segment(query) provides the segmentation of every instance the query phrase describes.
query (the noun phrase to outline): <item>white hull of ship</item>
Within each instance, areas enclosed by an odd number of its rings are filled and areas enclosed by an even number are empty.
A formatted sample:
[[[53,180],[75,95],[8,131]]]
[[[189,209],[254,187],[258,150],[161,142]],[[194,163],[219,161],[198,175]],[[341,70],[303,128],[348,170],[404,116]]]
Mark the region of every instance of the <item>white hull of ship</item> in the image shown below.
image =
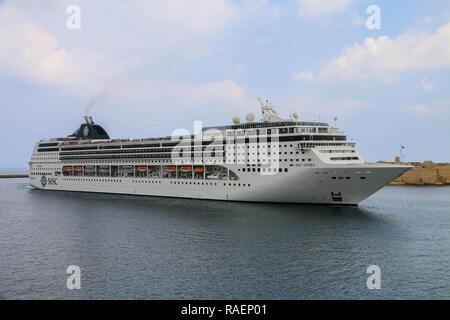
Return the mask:
[[[356,205],[377,191],[408,170],[409,166],[377,164],[329,166],[320,168],[289,167],[289,174],[279,173],[272,175],[263,175],[259,173],[241,173],[239,180],[232,181],[228,180],[165,179],[110,177],[51,177],[54,183],[43,186],[39,176],[31,177],[30,184],[37,189],[66,191],[89,192],[169,197],[256,202],[329,204],[340,205]]]

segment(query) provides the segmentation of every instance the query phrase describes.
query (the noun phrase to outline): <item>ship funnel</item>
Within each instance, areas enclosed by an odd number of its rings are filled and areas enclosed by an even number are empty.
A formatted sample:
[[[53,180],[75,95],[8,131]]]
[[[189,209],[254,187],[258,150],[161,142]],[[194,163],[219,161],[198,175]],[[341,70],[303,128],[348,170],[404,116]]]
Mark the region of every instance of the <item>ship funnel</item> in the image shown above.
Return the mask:
[[[84,116],[84,119],[87,124],[89,124],[89,120],[88,116]]]
[[[93,124],[94,124],[94,122],[92,116],[89,116],[90,123]]]

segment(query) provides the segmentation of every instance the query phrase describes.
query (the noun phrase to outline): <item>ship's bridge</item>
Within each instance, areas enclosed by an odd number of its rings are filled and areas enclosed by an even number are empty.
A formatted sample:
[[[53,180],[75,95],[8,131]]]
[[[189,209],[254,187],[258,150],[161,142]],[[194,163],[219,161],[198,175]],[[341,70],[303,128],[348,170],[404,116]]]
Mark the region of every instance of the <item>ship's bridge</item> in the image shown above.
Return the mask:
[[[281,121],[277,122],[258,122],[238,124],[232,125],[218,126],[206,127],[201,129],[204,131],[214,129],[222,131],[223,130],[251,129],[252,128],[270,128],[296,126],[308,126],[325,127],[329,127],[329,123],[320,122],[316,122],[294,121]]]

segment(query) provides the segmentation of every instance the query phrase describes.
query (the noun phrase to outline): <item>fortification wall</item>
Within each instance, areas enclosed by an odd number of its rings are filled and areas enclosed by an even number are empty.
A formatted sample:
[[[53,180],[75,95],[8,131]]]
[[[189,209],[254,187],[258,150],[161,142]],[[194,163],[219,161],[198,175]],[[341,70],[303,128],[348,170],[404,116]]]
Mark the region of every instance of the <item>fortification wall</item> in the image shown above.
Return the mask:
[[[391,182],[391,185],[450,185],[450,163],[442,163],[436,164],[430,161],[425,161],[422,163],[414,162],[405,164],[415,165],[413,168],[398,178]],[[397,161],[394,163],[399,164],[399,162]]]

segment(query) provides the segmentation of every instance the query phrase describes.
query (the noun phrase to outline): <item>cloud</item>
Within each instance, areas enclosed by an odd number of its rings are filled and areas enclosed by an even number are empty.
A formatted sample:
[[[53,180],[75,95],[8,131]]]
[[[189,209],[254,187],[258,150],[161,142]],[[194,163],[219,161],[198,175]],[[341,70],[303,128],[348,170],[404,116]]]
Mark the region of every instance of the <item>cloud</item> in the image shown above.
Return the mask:
[[[279,105],[288,108],[283,111],[296,112],[301,115],[305,114],[307,119],[316,119],[317,115],[321,114],[323,116],[330,118],[334,116],[341,116],[359,112],[360,111],[365,110],[371,107],[370,103],[352,97],[334,98],[326,98],[322,96],[312,95],[303,95],[288,96],[280,101]]]
[[[346,49],[343,55],[325,64],[320,71],[320,78],[358,79],[373,78],[389,79],[401,72],[413,70],[430,70],[450,66],[450,22],[439,28],[434,34],[430,34],[414,31],[410,31],[393,38],[386,36],[381,36],[377,38],[366,38],[363,44],[356,43],[351,47]]]
[[[444,99],[440,99],[436,102],[439,106],[443,106],[450,107],[450,98],[446,98]]]
[[[422,104],[415,104],[417,105],[413,105],[406,107],[406,111],[410,112],[411,113],[422,114],[426,114],[430,113],[431,110],[430,107],[427,106]]]
[[[230,80],[213,81],[197,84],[193,84],[181,82],[147,81],[137,82],[118,82],[110,86],[109,91],[113,91],[118,101],[129,102],[146,106],[159,105],[168,105],[172,106],[173,110],[183,109],[189,107],[190,110],[196,110],[206,107],[213,108],[242,107],[248,104],[245,88]]]
[[[352,24],[355,26],[361,26],[366,24],[366,20],[365,20],[361,17],[358,15],[359,16],[354,16],[352,19]]]
[[[319,0],[298,0],[299,12],[301,16],[308,16],[313,17],[328,16],[334,14],[340,13],[348,8],[351,4],[353,0],[329,0],[325,1]]]
[[[347,98],[342,99],[341,102],[342,107],[348,111],[358,110],[359,109],[364,109],[369,108],[370,104],[368,102],[359,100],[352,98],[347,97]]]
[[[432,91],[434,89],[434,85],[425,77],[423,77],[419,84],[414,84],[413,86],[417,88],[422,88],[428,91]]]
[[[0,6],[0,72],[7,77],[49,87],[64,95],[91,97],[113,81],[116,87],[138,86],[139,81],[145,81],[164,72],[165,77],[169,77],[167,70],[191,70],[189,63],[213,53],[208,41],[221,35],[220,30],[234,21],[239,16],[239,9],[227,0],[190,0],[180,1],[172,0],[136,1],[112,3],[100,0],[95,2],[80,2],[82,22],[81,31],[67,31],[65,23],[66,14],[64,5],[56,1],[49,1],[45,6],[45,10],[22,1],[5,3]],[[175,76],[172,82],[174,86],[183,86]],[[54,17],[59,15],[63,18],[56,21]],[[117,95],[113,90],[109,95]]]
[[[185,0],[181,1],[177,0],[153,0],[151,1],[138,1],[136,7],[141,14],[137,17],[158,25],[161,27],[168,27],[189,32],[202,33],[212,33],[233,21],[237,17],[239,12],[238,8],[232,5],[230,1],[226,0]]]
[[[205,104],[217,102],[238,103],[245,101],[245,89],[232,81],[228,80],[221,81],[213,82],[199,85],[187,85],[180,87],[180,100],[184,101],[191,105],[200,104]]]
[[[438,115],[442,117],[447,116],[450,111],[450,99],[446,98],[442,99],[439,99],[433,103],[427,104],[417,104],[408,106],[404,108],[404,110],[411,114],[420,115]]]
[[[297,81],[306,81],[310,82],[314,80],[315,77],[314,76],[313,72],[307,71],[309,72],[299,72],[293,75],[292,78]]]
[[[244,67],[243,67],[239,65],[235,67],[234,71],[235,73],[240,75],[244,73],[245,71]]]
[[[74,50],[68,50],[61,45],[57,37],[37,25],[26,15],[10,7],[2,6],[0,10],[0,71],[12,77],[42,84],[48,84],[62,86],[80,85],[87,87],[93,84],[93,78],[102,81],[114,75],[112,70],[118,70],[105,62],[103,55],[97,52],[85,52]]]

